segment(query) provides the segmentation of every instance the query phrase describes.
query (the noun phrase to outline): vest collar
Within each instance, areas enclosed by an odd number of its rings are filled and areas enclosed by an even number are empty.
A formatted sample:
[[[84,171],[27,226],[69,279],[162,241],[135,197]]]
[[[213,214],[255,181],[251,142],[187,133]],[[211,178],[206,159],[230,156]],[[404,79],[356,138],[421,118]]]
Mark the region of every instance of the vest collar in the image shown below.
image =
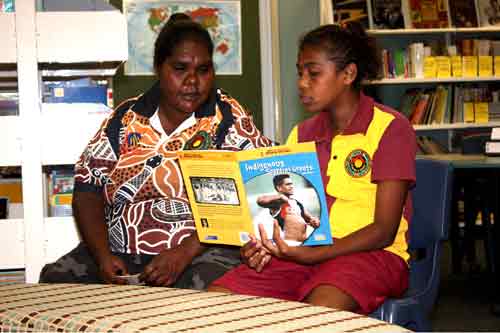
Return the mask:
[[[360,133],[365,135],[373,117],[374,99],[361,92],[360,95],[360,99],[358,109],[351,122],[341,135],[351,135]],[[330,111],[322,111],[318,116],[318,121],[316,122],[318,125],[317,131],[320,135],[317,141],[325,141],[330,142],[333,135],[333,130],[331,126]]]

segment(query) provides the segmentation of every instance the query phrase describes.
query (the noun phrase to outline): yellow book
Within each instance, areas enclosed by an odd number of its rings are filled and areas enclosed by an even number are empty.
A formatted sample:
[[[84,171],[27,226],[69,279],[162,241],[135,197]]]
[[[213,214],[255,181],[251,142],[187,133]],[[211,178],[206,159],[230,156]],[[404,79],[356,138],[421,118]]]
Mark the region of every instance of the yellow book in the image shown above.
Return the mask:
[[[484,102],[477,102],[479,103],[474,103],[474,122],[477,123],[487,123],[489,120],[489,110],[488,103]]]
[[[477,68],[478,64],[477,56],[464,56],[463,59],[463,71],[464,77],[477,77],[478,73],[478,72]]]
[[[424,78],[435,78],[437,74],[437,67],[436,58],[431,56],[429,56],[424,58]]]
[[[472,102],[464,102],[464,122],[474,122],[474,103]]]
[[[291,245],[323,245],[332,243],[326,198],[314,142],[303,143],[235,152],[225,151],[207,151],[195,150],[178,152],[179,162],[181,168],[200,241],[207,243],[242,245],[249,241],[250,234],[260,237],[258,225],[262,224],[269,238],[273,238],[273,226],[277,224],[281,238]]]
[[[500,56],[495,56],[494,59],[494,70],[495,76],[500,76]]]
[[[451,59],[452,76],[455,77],[461,77],[463,76],[462,63],[462,57],[460,56],[452,56]]]
[[[451,77],[451,62],[450,57],[446,56],[439,56],[435,57],[436,61],[437,73],[437,78],[447,78]]]
[[[479,76],[482,77],[489,77],[493,75],[493,60],[492,56],[478,56],[478,68]]]

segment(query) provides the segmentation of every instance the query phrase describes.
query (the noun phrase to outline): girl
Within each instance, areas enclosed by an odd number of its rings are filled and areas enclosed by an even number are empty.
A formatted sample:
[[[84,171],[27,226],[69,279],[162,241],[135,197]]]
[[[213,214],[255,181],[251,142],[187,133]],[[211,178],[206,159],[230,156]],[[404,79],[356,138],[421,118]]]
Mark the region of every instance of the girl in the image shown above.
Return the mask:
[[[406,234],[412,213],[411,197],[407,192],[415,181],[415,165],[416,143],[414,131],[408,121],[399,113],[375,102],[360,91],[361,80],[374,78],[378,72],[376,47],[360,26],[352,23],[346,26],[326,25],[307,33],[300,42],[297,65],[298,75],[298,88],[301,102],[314,116],[296,126],[288,138],[289,143],[315,140],[330,211],[330,221],[334,243],[329,246],[307,247],[289,247],[279,236],[278,225],[274,226],[273,242],[269,241],[264,229],[260,229],[262,242],[254,238],[240,250],[245,263],[234,269],[213,283],[209,290],[273,297],[299,301],[367,314],[372,312],[388,297],[400,297],[408,287],[408,258]]]

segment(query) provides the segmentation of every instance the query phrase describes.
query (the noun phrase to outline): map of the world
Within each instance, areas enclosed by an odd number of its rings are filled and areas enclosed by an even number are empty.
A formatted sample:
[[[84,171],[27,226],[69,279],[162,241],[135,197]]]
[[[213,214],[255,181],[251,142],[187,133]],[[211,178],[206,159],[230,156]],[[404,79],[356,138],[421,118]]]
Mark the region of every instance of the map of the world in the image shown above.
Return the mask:
[[[125,74],[132,75],[150,75],[154,73],[153,64],[154,42],[160,30],[172,14],[180,12],[188,14],[191,18],[205,27],[209,32],[214,43],[214,59],[217,75],[237,75],[242,73],[241,64],[241,36],[240,1],[181,1],[159,0],[144,1],[138,0],[124,0],[123,5],[128,25],[129,58],[125,65]]]

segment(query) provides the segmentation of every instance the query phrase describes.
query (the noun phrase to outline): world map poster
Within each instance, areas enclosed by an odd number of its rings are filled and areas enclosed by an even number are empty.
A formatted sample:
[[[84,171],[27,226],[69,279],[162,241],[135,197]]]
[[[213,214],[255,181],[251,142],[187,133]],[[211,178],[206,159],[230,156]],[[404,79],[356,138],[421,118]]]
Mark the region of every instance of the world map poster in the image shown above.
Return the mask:
[[[211,36],[214,44],[214,60],[217,75],[242,75],[241,46],[241,10],[239,1],[201,1],[143,0],[123,0],[123,10],[126,16],[128,29],[129,58],[125,65],[125,75],[154,75],[153,63],[154,42],[161,29],[173,13],[183,12],[187,14],[195,21],[199,23],[207,29]]]

